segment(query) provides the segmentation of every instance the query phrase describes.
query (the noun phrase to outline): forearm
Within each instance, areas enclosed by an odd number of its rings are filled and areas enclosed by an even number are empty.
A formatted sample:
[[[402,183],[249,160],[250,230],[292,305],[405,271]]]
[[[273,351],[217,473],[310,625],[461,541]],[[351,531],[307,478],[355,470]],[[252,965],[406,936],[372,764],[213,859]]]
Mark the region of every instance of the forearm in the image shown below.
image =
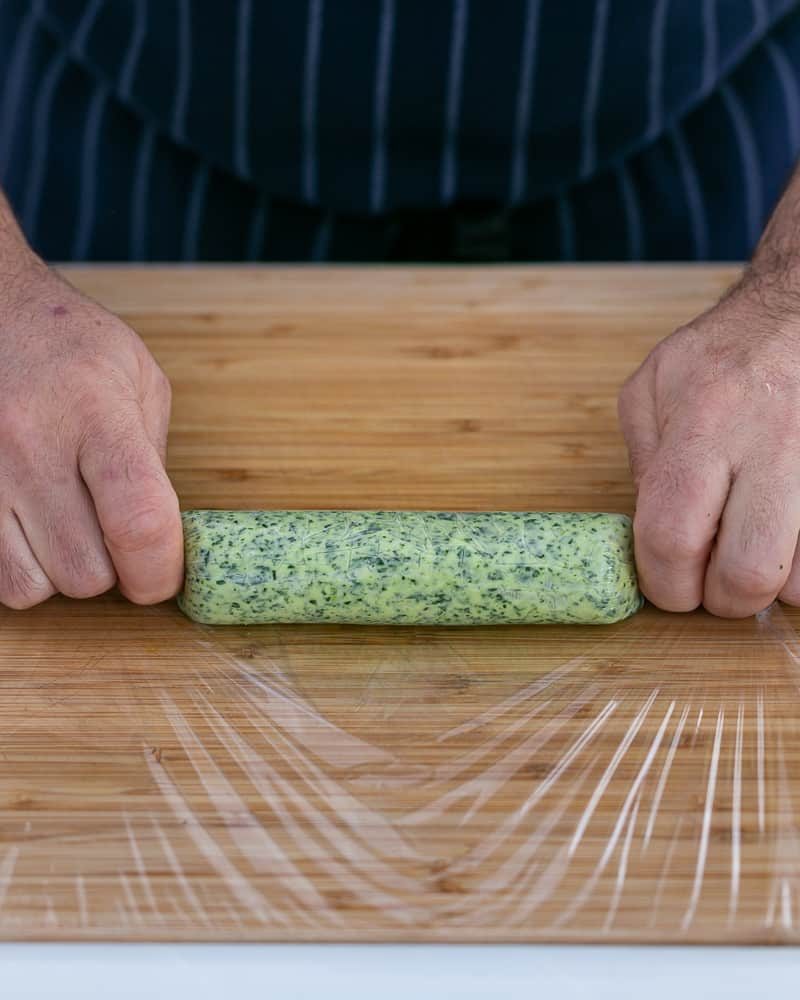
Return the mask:
[[[23,233],[3,192],[0,189],[0,302],[6,301],[18,290],[20,283],[33,273],[46,269],[45,265],[28,244]]]
[[[800,165],[795,170],[766,227],[743,276],[742,284],[756,290],[761,303],[769,309],[775,304],[785,309],[788,300],[800,308]]]

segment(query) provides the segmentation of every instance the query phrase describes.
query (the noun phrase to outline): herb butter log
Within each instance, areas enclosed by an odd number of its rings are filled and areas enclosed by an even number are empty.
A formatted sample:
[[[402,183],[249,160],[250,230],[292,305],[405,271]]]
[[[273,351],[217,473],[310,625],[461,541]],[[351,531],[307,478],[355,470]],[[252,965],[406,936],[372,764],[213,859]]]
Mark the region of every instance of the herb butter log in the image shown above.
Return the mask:
[[[250,511],[195,510],[184,513],[186,568],[185,588],[178,600],[182,611],[197,621],[212,624],[307,623],[458,625],[525,623],[612,623],[632,615],[642,606],[633,563],[631,520],[615,514],[490,512],[480,513],[353,511]]]

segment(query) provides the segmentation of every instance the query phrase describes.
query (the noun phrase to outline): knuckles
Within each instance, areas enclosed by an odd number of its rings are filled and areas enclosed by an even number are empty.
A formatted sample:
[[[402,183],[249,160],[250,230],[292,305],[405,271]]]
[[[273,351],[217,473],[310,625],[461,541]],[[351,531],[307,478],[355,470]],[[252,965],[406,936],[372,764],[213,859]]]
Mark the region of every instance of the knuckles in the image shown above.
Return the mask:
[[[115,578],[113,574],[96,573],[77,578],[73,584],[63,584],[59,591],[69,598],[78,599],[86,599],[96,597],[107,592],[114,586]]]
[[[36,593],[23,591],[12,588],[8,590],[4,587],[0,591],[0,603],[12,610],[22,611],[29,610],[33,607],[47,600],[52,595],[48,592]]]
[[[778,596],[781,602],[794,607],[800,607],[800,582],[790,580],[780,592]]]
[[[719,566],[718,570],[719,584],[723,592],[739,598],[756,601],[763,598],[767,604],[776,594],[780,584],[780,574],[757,564],[751,564],[743,562],[738,563],[729,561]]]
[[[171,504],[159,500],[143,502],[136,506],[111,513],[105,518],[104,529],[107,540],[114,549],[127,554],[137,553],[160,546],[176,529],[178,514]]]
[[[54,589],[48,580],[39,574],[35,574],[12,557],[8,556],[0,560],[0,603],[14,610],[27,610],[46,600],[54,593]]]
[[[126,585],[121,588],[122,592],[126,598],[135,604],[144,606],[156,604],[171,599],[177,593],[178,587],[163,585],[154,589],[147,589],[142,587]]]
[[[635,521],[634,528],[637,550],[643,550],[646,555],[657,562],[668,566],[693,565],[702,560],[708,549],[708,542],[699,535],[695,535],[685,529],[663,521]]]
[[[59,572],[58,582],[60,591],[67,597],[81,599],[95,597],[111,589],[116,581],[116,576],[112,568],[97,556],[93,556],[77,551],[74,547],[61,545],[55,554]]]

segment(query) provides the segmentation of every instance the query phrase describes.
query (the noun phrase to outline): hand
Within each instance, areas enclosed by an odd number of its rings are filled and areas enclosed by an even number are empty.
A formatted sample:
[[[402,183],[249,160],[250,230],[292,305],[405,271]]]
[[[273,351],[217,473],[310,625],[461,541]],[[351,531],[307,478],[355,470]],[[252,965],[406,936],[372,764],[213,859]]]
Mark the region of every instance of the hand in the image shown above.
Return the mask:
[[[115,316],[79,293],[35,258],[5,280],[0,295],[0,602],[16,609],[29,608],[58,591],[71,597],[92,597],[118,584],[123,594],[136,603],[149,604],[172,597],[180,587],[183,571],[182,534],[178,500],[164,469],[171,392],[167,379],[136,334]]]
[[[746,278],[717,305],[660,343],[622,389],[618,408],[638,494],[634,530],[637,567],[643,592],[654,604],[669,611],[688,611],[702,604],[716,616],[743,618],[764,609],[776,598],[800,606],[800,555],[796,552],[800,527],[800,316],[792,301],[754,279]]]

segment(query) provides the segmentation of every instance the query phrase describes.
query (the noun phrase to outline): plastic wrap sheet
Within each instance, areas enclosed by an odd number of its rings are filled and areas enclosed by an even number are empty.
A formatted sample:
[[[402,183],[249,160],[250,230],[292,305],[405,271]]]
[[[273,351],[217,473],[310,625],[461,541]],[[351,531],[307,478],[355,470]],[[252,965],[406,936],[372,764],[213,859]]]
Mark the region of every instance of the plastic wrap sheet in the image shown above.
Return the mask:
[[[798,782],[800,648],[796,614],[778,606],[747,622],[722,622],[703,615],[669,616],[650,610],[612,627],[440,629],[313,627],[209,628],[185,620],[173,605],[138,610],[111,596],[96,602],[54,602],[27,615],[0,612],[3,639],[0,683],[0,936],[14,938],[525,941],[796,941],[800,935],[800,786]]]

